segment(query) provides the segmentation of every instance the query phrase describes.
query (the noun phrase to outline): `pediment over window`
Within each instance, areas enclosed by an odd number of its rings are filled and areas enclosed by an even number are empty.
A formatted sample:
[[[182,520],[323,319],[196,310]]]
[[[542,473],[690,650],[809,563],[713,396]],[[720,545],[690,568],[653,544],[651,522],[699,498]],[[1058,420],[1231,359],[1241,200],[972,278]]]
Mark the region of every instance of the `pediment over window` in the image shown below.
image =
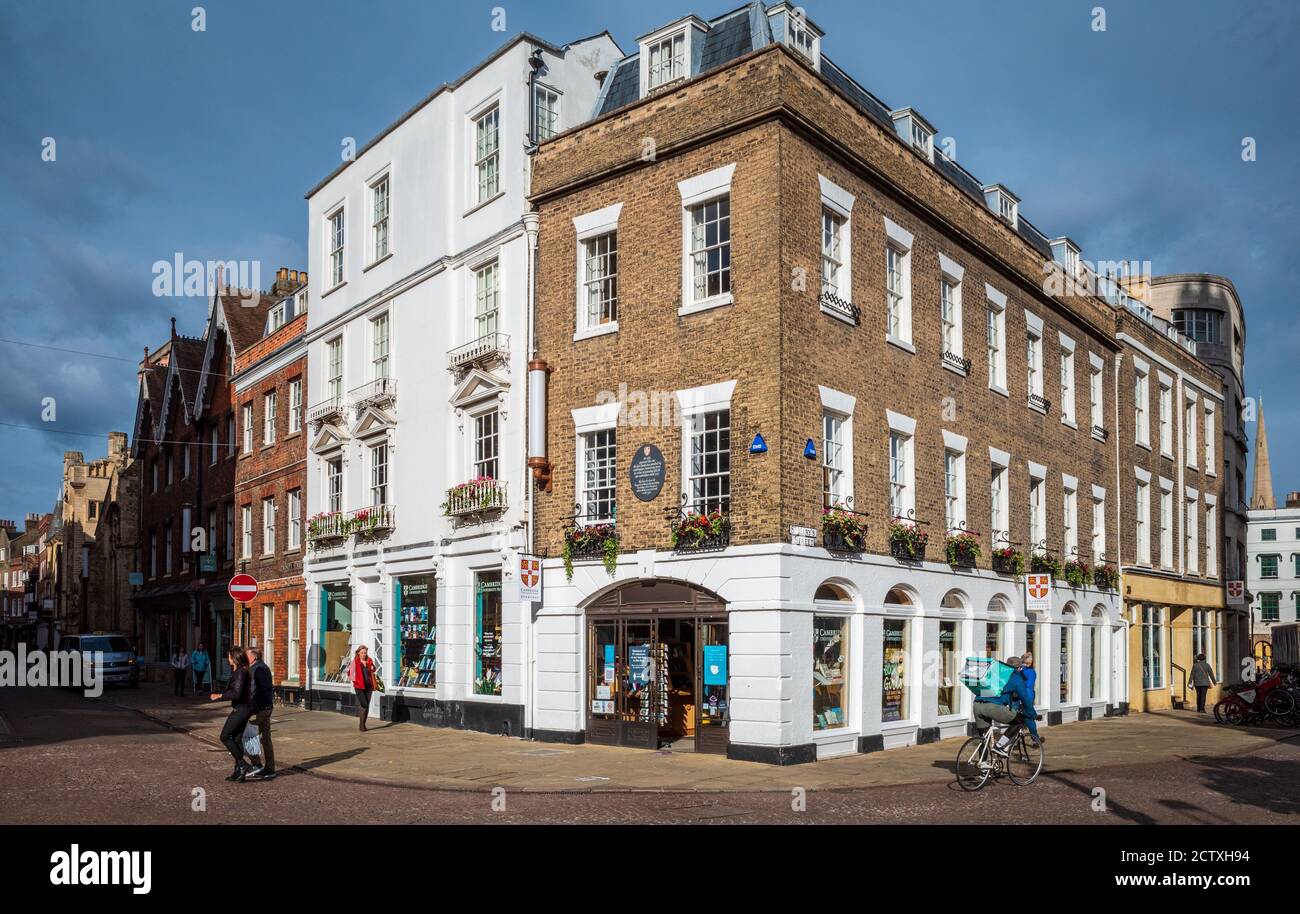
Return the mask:
[[[450,400],[451,405],[458,409],[464,409],[476,404],[504,396],[510,389],[509,383],[481,369],[471,369],[454,392]]]
[[[349,439],[349,435],[333,425],[324,425],[310,445],[313,453],[321,454],[341,448]]]
[[[392,414],[377,406],[369,406],[364,409],[353,426],[350,433],[353,438],[367,438],[385,434],[395,427],[396,419]]]

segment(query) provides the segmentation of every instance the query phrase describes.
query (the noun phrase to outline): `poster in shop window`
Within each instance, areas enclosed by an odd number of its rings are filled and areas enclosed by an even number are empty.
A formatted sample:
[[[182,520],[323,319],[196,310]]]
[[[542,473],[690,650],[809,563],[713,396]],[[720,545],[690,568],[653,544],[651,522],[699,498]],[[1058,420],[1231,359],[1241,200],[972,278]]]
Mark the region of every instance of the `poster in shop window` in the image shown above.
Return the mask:
[[[882,721],[888,722],[905,720],[907,711],[905,704],[906,662],[906,635],[904,627],[886,627],[884,634],[882,697]]]

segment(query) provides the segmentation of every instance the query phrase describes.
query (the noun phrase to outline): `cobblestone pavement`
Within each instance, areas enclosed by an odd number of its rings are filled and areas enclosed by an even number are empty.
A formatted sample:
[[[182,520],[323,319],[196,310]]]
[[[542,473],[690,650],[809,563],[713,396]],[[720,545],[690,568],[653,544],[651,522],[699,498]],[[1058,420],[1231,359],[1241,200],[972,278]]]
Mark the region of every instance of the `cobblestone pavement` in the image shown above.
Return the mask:
[[[708,758],[709,769],[742,766],[687,789],[701,759],[596,747],[564,747],[560,754],[531,755],[541,744],[404,725],[356,735],[354,721],[330,713],[277,712],[277,750],[283,757],[281,776],[273,782],[230,784],[228,754],[211,743],[211,729],[222,714],[218,708],[178,702],[169,718],[147,715],[137,706],[169,704],[147,688],[108,693],[98,702],[50,689],[0,689],[0,823],[500,823],[865,823],[1296,824],[1299,820],[1300,735],[1281,731],[1236,731],[1188,715],[1101,721],[1048,730],[1049,766],[1038,783],[1025,789],[999,782],[974,795],[955,790],[950,772],[955,742],[890,752],[782,769]],[[409,774],[445,762],[458,745],[462,751],[456,790],[436,782],[420,783]],[[609,786],[641,778],[647,770],[662,776],[658,789]],[[395,740],[410,730],[411,745],[364,744],[372,735]],[[452,741],[424,758],[426,748],[416,736]],[[1072,751],[1071,744],[1109,743],[1104,752]],[[567,771],[567,790],[544,786]],[[322,740],[336,740],[330,751],[319,751]],[[1181,738],[1181,752],[1167,748]]]

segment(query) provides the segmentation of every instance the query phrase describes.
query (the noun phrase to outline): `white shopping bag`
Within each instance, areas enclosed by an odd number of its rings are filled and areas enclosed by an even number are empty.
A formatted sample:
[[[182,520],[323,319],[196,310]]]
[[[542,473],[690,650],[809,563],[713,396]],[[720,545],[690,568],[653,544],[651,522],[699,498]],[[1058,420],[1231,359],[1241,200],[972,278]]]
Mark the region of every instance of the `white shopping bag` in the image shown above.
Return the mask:
[[[246,727],[242,737],[243,748],[246,755],[251,757],[254,756],[260,758],[262,753],[262,748],[260,740],[260,731],[255,723],[250,722]]]

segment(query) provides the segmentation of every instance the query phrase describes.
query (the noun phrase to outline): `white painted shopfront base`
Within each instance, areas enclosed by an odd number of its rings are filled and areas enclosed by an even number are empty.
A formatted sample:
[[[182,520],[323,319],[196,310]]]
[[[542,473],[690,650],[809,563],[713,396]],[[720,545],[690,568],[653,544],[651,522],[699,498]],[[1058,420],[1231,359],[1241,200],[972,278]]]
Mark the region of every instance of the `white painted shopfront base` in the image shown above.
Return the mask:
[[[599,562],[578,564],[569,582],[558,559],[547,561],[543,605],[535,612],[535,655],[531,709],[532,729],[543,738],[581,738],[587,722],[586,605],[613,588],[637,581],[670,580],[699,587],[726,602],[729,632],[730,743],[769,750],[794,748],[819,758],[897,747],[963,735],[971,718],[971,693],[955,681],[957,713],[938,715],[938,646],[941,621],[957,622],[958,659],[984,655],[986,625],[1002,624],[1001,655],[1021,654],[1026,648],[1027,623],[1038,626],[1038,710],[1045,722],[1057,711],[1062,722],[1078,719],[1081,698],[1096,718],[1126,702],[1127,663],[1118,596],[1111,592],[1057,585],[1050,615],[1027,619],[1022,583],[987,571],[957,571],[938,563],[904,564],[883,555],[846,559],[818,547],[774,546],[732,547],[723,552],[692,555],[648,551],[624,557],[612,578]],[[850,619],[846,727],[813,730],[813,616],[846,616]],[[903,721],[881,721],[884,619],[904,620],[909,639],[905,671],[907,710]],[[1062,625],[1070,632],[1070,701],[1059,701],[1059,635]],[[845,602],[815,601],[814,596],[822,582],[833,582],[849,599]],[[912,605],[886,604],[885,597],[895,587],[907,592]],[[1089,654],[1094,626],[1101,655],[1094,675]]]

